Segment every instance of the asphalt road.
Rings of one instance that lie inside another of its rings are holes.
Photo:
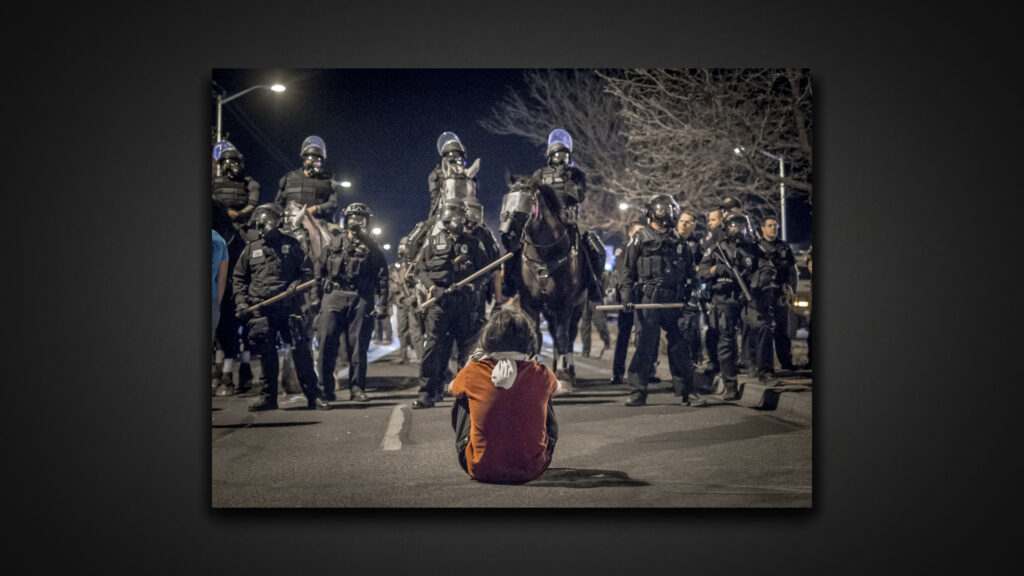
[[[672,393],[666,361],[660,363],[657,374],[663,382],[649,384],[648,407],[625,408],[626,387],[609,384],[611,357],[609,350],[602,359],[577,357],[577,383],[571,392],[559,395],[553,400],[561,432],[550,467],[539,479],[522,486],[489,485],[473,481],[459,468],[454,451],[450,398],[431,409],[411,411],[410,404],[416,396],[418,364],[398,364],[394,345],[375,346],[371,353],[367,403],[348,402],[348,391],[340,391],[331,411],[308,411],[302,394],[281,395],[278,410],[256,413],[246,411],[255,395],[211,397],[211,506],[215,508],[249,507],[296,508],[469,508],[768,507],[807,508],[812,506],[812,461],[811,372],[788,373],[780,393],[764,395],[764,387],[741,376],[747,387],[741,402],[725,403],[713,398],[706,408],[683,407]],[[798,360],[803,349],[799,340],[794,343]]]

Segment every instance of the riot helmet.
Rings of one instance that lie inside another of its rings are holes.
[[[547,148],[545,154],[550,164],[555,165],[571,165],[570,160],[570,155],[572,151],[572,139],[568,132],[560,128],[554,130],[549,134]]]
[[[468,220],[478,225],[482,225],[484,221],[483,205],[475,198],[469,198],[465,200]]]
[[[326,147],[323,140],[318,136],[313,135],[308,137],[303,141],[300,153],[300,156],[303,160],[303,169],[311,174],[321,174],[323,171],[323,163],[326,159]]]
[[[727,215],[723,223],[727,236],[732,239],[739,240],[745,239],[750,232],[750,228],[748,220],[746,216],[742,214],[734,214]]]
[[[720,208],[723,212],[732,212],[737,213],[741,209],[741,205],[739,201],[734,197],[730,196],[726,196],[721,203]]]
[[[345,228],[355,233],[362,233],[368,225],[372,212],[366,204],[360,202],[356,202],[347,206],[344,210],[343,217]]]
[[[455,234],[462,232],[467,221],[467,211],[465,202],[459,199],[452,198],[444,201],[441,207],[440,217],[443,227],[449,232]]]
[[[250,223],[256,228],[260,236],[266,238],[280,233],[280,227],[283,216],[281,208],[276,203],[266,203],[255,208],[250,219]]]
[[[456,134],[452,132],[445,132],[438,138],[437,145],[437,149],[440,156],[451,164],[455,164],[464,167],[466,166],[466,150]]]
[[[665,194],[661,194],[656,196],[649,201],[645,207],[645,214],[650,221],[658,223],[659,227],[664,230],[675,228],[680,212],[680,208],[675,199],[670,196]]]

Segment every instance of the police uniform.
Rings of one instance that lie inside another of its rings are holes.
[[[420,370],[421,385],[416,407],[429,407],[434,405],[435,399],[443,390],[443,381],[453,344],[457,346],[459,366],[465,364],[471,350],[478,325],[475,318],[476,293],[487,281],[487,274],[472,283],[441,295],[435,302],[422,311],[425,336],[424,350]],[[449,288],[489,263],[479,241],[465,232],[453,235],[445,229],[429,237],[416,262],[415,278],[429,293]]]
[[[706,284],[711,296],[711,305],[709,309],[710,325],[717,333],[716,355],[726,392],[725,398],[729,400],[739,399],[743,392],[738,388],[737,345],[737,333],[741,320],[750,323],[749,338],[753,339],[755,349],[770,342],[770,324],[765,324],[766,317],[758,305],[758,297],[764,293],[762,282],[772,275],[773,268],[769,260],[755,243],[727,236],[716,245],[707,246],[697,273],[699,279]],[[754,297],[754,302],[747,302],[738,284],[719,256],[716,246],[720,246],[725,256],[744,280]],[[715,274],[710,273],[712,266],[716,268]]]
[[[317,340],[320,347],[319,364],[320,379],[325,397],[329,400],[335,400],[335,370],[339,347],[342,337],[349,365],[349,388],[352,399],[365,400],[367,353],[373,328],[372,314],[378,299],[386,304],[389,289],[387,264],[383,252],[372,239],[346,232],[332,238],[319,273],[323,293],[317,329]]]
[[[793,368],[791,342],[789,336],[789,301],[784,287],[788,286],[795,290],[797,283],[797,278],[795,257],[789,244],[776,237],[772,242],[765,239],[760,240],[760,246],[774,266],[776,271],[776,277],[771,287],[771,296],[769,304],[771,309],[774,350],[778,357],[782,369],[789,370]],[[773,365],[774,359],[766,364]]]
[[[719,332],[715,324],[711,320],[711,315],[710,311],[705,305],[705,313],[707,316],[707,329],[704,335],[704,352],[707,356],[708,360],[707,372],[712,373],[716,373],[720,372],[720,365],[718,359],[718,346]],[[709,229],[706,235],[701,239],[699,252],[700,256],[697,266],[699,266],[704,256],[716,243],[725,240],[725,234],[724,227],[720,226],[714,229]],[[702,295],[710,299],[710,291],[706,290]]]
[[[610,335],[607,322],[607,318],[604,311],[595,309],[600,303],[588,300],[584,305],[578,330],[582,345],[582,353],[584,357],[589,357],[591,349],[592,331],[594,327],[603,343],[603,347],[598,357],[600,358],[608,347],[610,347]],[[610,273],[606,271],[603,274],[604,283],[609,284]]]
[[[622,290],[635,303],[679,303],[687,300],[694,284],[693,256],[687,244],[671,226],[659,231],[649,224],[633,235],[625,250],[624,278]],[[630,399],[626,404],[633,406],[642,405],[646,403],[648,381],[653,374],[658,355],[660,333],[664,330],[668,344],[667,351],[674,392],[683,398],[683,404],[699,399],[694,388],[691,352],[680,328],[681,308],[635,310],[641,327],[638,340],[627,374],[627,384],[630,390]]]
[[[324,172],[310,177],[300,168],[289,172],[280,179],[278,190],[275,201],[282,209],[286,208],[289,201],[293,201],[300,206],[304,205],[308,208],[312,206],[319,206],[319,210],[311,215],[323,224],[335,223],[337,219],[338,195],[341,189],[340,185],[332,180],[330,173]]]
[[[410,359],[408,351],[412,350],[417,362],[423,354],[423,337],[422,328],[417,313],[417,301],[414,289],[407,284],[405,279],[412,264],[405,262],[399,262],[400,267],[393,271],[392,295],[395,299],[396,309],[396,327],[400,349],[400,363],[407,363]]]
[[[262,307],[246,320],[247,344],[252,352],[259,355],[264,382],[258,403],[270,408],[277,408],[279,362],[276,347],[278,337],[292,345],[295,368],[303,391],[312,406],[316,398],[321,398],[313,365],[309,341],[305,334],[297,295]],[[244,248],[233,271],[232,281],[235,307],[238,312],[286,291],[289,287],[312,278],[311,265],[298,240],[286,234],[279,233],[272,236],[258,238]]]

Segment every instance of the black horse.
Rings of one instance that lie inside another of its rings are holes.
[[[519,305],[535,322],[540,342],[540,315],[546,319],[555,350],[552,366],[564,391],[570,391],[575,384],[575,369],[573,357],[573,344],[577,334],[579,321],[586,301],[586,286],[583,274],[585,263],[566,226],[558,216],[562,211],[562,205],[554,191],[549,187],[529,178],[520,177],[511,182],[502,204],[502,239],[514,238],[511,248],[520,248],[520,253],[513,270],[515,288],[519,296]]]

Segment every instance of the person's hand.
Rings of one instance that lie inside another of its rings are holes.
[[[232,209],[228,209],[227,212],[228,216],[234,221],[238,218],[239,214],[238,212]]]
[[[710,273],[711,275],[715,275],[717,271],[717,265],[712,265],[710,269]]]
[[[623,312],[628,313],[633,313],[635,310],[635,303],[633,302],[627,302],[623,304]]]
[[[307,208],[307,211],[311,214],[315,214],[319,212],[319,205],[312,205]]]
[[[285,294],[289,297],[293,296],[296,293],[298,285],[302,283],[301,280],[295,280],[290,283]]]
[[[254,314],[249,307],[244,305],[236,307],[235,317],[244,322],[248,320]]]
[[[376,306],[374,310],[373,314],[376,319],[381,319],[389,317],[388,309],[384,306]]]

